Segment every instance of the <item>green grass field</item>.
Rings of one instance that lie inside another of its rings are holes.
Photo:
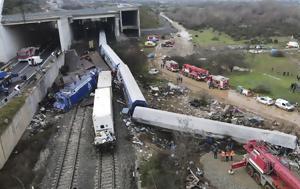
[[[263,85],[270,89],[271,93],[268,95],[276,98],[283,98],[295,102],[300,102],[300,93],[291,93],[289,90],[291,83],[296,81],[296,75],[300,73],[300,66],[296,62],[299,55],[290,55],[286,57],[280,58],[276,58],[272,57],[268,54],[261,54],[257,55],[251,54],[252,55],[247,55],[246,60],[249,64],[253,72],[247,73],[234,72],[228,75],[230,78],[230,82],[233,87],[236,87],[237,85],[241,85],[247,88],[254,88],[259,85]],[[283,72],[289,72],[289,76],[283,76]]]
[[[213,46],[224,45],[240,45],[245,44],[250,41],[245,40],[241,40],[237,41],[225,33],[216,31],[214,31],[210,28],[211,29],[195,30],[189,30],[189,33],[192,34],[192,39],[193,43],[202,46],[210,46],[215,45]],[[282,36],[280,37],[270,37],[272,40],[277,39],[278,43],[276,44],[272,43],[264,44],[264,46],[271,48],[285,48],[285,47],[287,43],[291,38],[290,36]]]
[[[24,94],[23,96],[19,96],[14,98],[13,100],[9,102],[4,106],[1,108],[0,109],[0,134],[3,132],[10,123],[15,115],[23,105],[25,103],[26,97]],[[8,122],[6,124],[5,122],[6,118]]]
[[[211,29],[206,29],[202,30],[189,30],[190,34],[192,34],[192,40],[194,44],[197,44],[202,46],[215,45],[232,45],[243,44],[243,41],[235,41],[228,35],[224,33],[220,32],[214,31]]]

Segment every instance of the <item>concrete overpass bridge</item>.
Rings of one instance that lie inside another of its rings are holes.
[[[15,56],[17,51],[21,48],[38,44],[38,35],[41,40],[46,39],[50,41],[53,38],[57,38],[59,41],[61,49],[66,50],[70,49],[73,41],[76,40],[76,36],[80,36],[80,33],[84,33],[92,27],[99,25],[99,27],[106,27],[108,30],[113,32],[116,38],[120,37],[120,33],[133,32],[138,36],[140,35],[140,22],[138,6],[127,4],[123,4],[119,5],[111,6],[92,9],[92,8],[76,10],[64,10],[34,13],[29,13],[9,15],[0,15],[1,22],[0,25],[0,62],[6,62]],[[5,0],[0,0],[0,10],[2,10],[3,2]]]

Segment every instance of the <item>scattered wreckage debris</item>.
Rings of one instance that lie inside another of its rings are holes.
[[[214,137],[221,138],[225,136],[230,136],[235,140],[239,142],[244,143],[250,140],[256,139],[257,140],[263,140],[272,144],[292,149],[295,149],[297,145],[297,137],[293,135],[286,134],[278,131],[272,131],[260,129],[232,124],[200,118],[181,114],[147,108],[140,107],[136,107],[132,117],[137,122],[167,129],[175,130],[183,132],[187,132],[202,135]]]
[[[187,170],[188,171],[188,175],[186,179],[186,189],[194,189],[196,188],[201,189],[205,189],[209,187],[209,186],[208,182],[203,179],[204,175],[204,171],[197,167],[196,173],[195,174],[189,166]]]

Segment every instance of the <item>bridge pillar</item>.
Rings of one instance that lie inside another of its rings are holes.
[[[140,12],[138,8],[137,13],[137,25],[138,33],[138,37],[142,36],[141,35],[140,24]]]
[[[115,17],[115,25],[114,29],[115,33],[115,37],[118,38],[120,35],[120,18],[119,17]]]
[[[5,63],[9,61],[11,59],[16,56],[16,54],[20,47],[20,44],[19,39],[17,35],[13,30],[6,26],[3,26],[0,22],[0,61]],[[0,18],[1,20],[1,15]]]
[[[0,15],[2,15],[3,6],[4,2],[4,0],[0,0]]]
[[[69,50],[71,46],[73,37],[71,27],[68,18],[60,18],[57,22],[59,33],[60,42],[61,48],[62,51],[67,50]]]

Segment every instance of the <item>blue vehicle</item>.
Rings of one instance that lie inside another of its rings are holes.
[[[8,95],[9,91],[8,88],[9,86],[12,82],[12,78],[17,77],[18,77],[18,74],[13,73],[4,71],[0,71],[0,92],[2,92],[6,95]]]
[[[88,73],[80,77],[77,81],[66,86],[58,92],[55,95],[56,102],[54,104],[54,108],[59,109],[57,110],[67,111],[71,109],[74,105],[80,102],[83,98],[87,96],[95,89],[97,85],[97,80],[98,72],[95,68],[94,70],[92,70]]]

